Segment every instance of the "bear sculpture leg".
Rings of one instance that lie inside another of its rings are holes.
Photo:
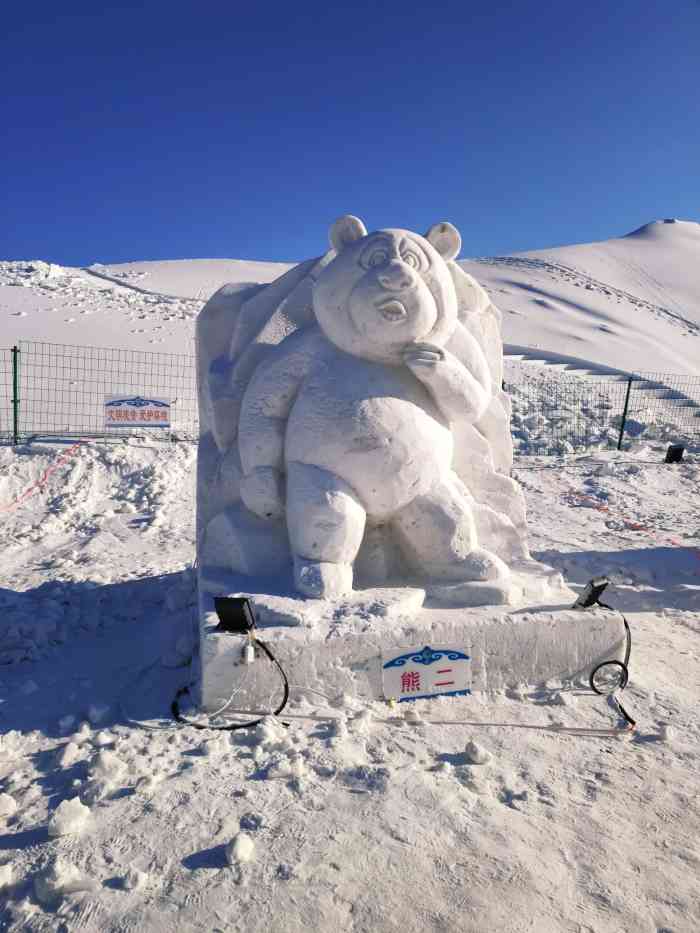
[[[477,546],[477,535],[469,498],[457,477],[450,477],[434,486],[427,494],[416,497],[395,516],[393,522],[401,548],[408,561],[427,583],[491,582],[508,575],[507,567],[497,556]]]
[[[291,549],[294,556],[294,580],[296,589],[307,596],[315,598],[329,598],[343,595],[353,591],[353,563],[361,545],[366,523],[366,512],[353,490],[344,480],[324,469],[292,461],[287,466],[287,520]]]

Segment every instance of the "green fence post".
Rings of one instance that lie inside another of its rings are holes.
[[[13,400],[13,444],[16,446],[19,442],[19,400],[19,349],[15,344],[12,349]]]
[[[621,450],[622,444],[626,423],[633,377],[630,377],[628,381],[624,406],[617,447],[618,451]]]

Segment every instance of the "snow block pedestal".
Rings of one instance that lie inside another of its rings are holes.
[[[246,578],[215,568],[200,570],[200,644],[201,676],[198,701],[202,710],[211,713],[221,708],[236,690],[227,713],[243,710],[270,712],[282,698],[281,675],[260,649],[252,665],[242,663],[247,636],[219,632],[213,599],[215,595],[248,596],[254,603],[258,637],[271,648],[288,675],[292,698],[317,691],[333,699],[343,693],[369,699],[382,699],[382,653],[397,649],[440,647],[466,648],[471,659],[471,690],[496,690],[521,683],[539,684],[551,679],[568,680],[587,675],[602,660],[623,657],[625,633],[621,615],[603,609],[575,611],[570,608],[576,597],[557,573],[535,564],[512,569],[521,595],[516,605],[459,609],[436,605],[420,588],[382,588],[359,590],[336,600],[307,600],[290,591],[271,594],[246,589]]]
[[[382,697],[382,662],[391,690],[393,662],[434,663],[436,650],[413,659],[424,647],[449,649],[461,666],[452,683],[484,689],[570,677],[613,655],[624,636],[622,620],[613,614],[571,613],[575,597],[556,572],[529,559],[524,496],[511,474],[513,460],[510,399],[503,390],[501,315],[486,292],[456,261],[462,244],[458,230],[446,221],[436,223],[423,235],[395,227],[369,232],[359,218],[344,214],[329,229],[330,248],[321,258],[304,261],[267,286],[226,286],[210,299],[197,320],[197,368],[200,427],[197,485],[197,548],[201,642],[201,707],[213,713],[221,707],[270,711],[281,695],[279,671],[263,653],[246,665],[245,637],[217,632],[214,596],[249,595],[255,606],[260,634],[278,658],[295,690]],[[443,690],[431,674],[422,681]]]

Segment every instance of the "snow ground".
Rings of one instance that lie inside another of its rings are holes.
[[[528,499],[531,550],[577,585],[602,572],[613,576],[608,601],[625,612],[632,628],[631,682],[623,697],[639,727],[625,733],[607,702],[580,684],[525,685],[519,690],[413,704],[409,710],[296,692],[284,723],[230,736],[174,725],[168,703],[187,678],[191,642],[194,446],[130,442],[0,448],[0,517],[3,551],[0,573],[0,931],[36,931],[322,931],[610,933],[695,933],[700,927],[700,801],[698,790],[700,651],[700,450],[694,448],[681,466],[662,465],[665,444],[642,442],[633,454],[596,453],[584,458],[520,458],[515,471]],[[503,309],[505,342],[622,369],[698,373],[700,224],[658,221],[619,239],[464,263]],[[22,339],[191,353],[193,321],[207,296],[224,282],[269,281],[289,267],[283,264],[192,260],[64,269],[46,262],[0,262],[0,346]],[[465,748],[474,740],[491,755],[482,765],[470,761]]]
[[[620,730],[615,711],[585,686],[552,682],[511,691],[412,704],[409,710],[296,692],[284,728],[272,722],[252,733],[204,733],[172,723],[167,708],[176,688],[188,678],[186,661],[193,547],[192,445],[146,446],[132,442],[84,445],[67,457],[65,445],[0,450],[0,505],[5,533],[0,589],[0,829],[0,929],[11,931],[369,931],[608,931],[690,933],[700,928],[700,800],[697,792],[700,605],[700,449],[678,466],[662,465],[664,446],[644,445],[633,457],[603,452],[582,459],[520,459],[515,472],[527,495],[532,551],[577,585],[602,572],[615,579],[607,600],[625,612],[632,628],[631,680],[624,702],[639,724],[634,734]],[[484,764],[470,763],[464,748],[473,739],[491,754]],[[21,498],[55,464],[42,486]],[[162,646],[180,636],[177,651]]]

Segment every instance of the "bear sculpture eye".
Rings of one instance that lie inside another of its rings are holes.
[[[417,252],[411,251],[404,251],[401,257],[403,261],[413,269],[420,270],[423,268],[424,264],[422,257]]]
[[[368,267],[375,268],[386,263],[388,256],[386,249],[377,249],[371,253],[367,260]]]

